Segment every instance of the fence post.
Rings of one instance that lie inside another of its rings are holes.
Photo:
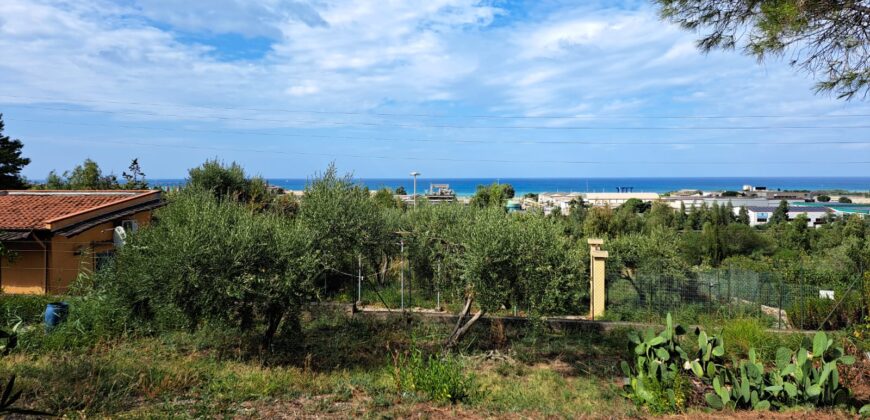
[[[400,280],[401,310],[404,311],[405,309],[404,280],[404,244],[403,239],[400,242]]]
[[[782,279],[783,278],[779,277],[779,292],[778,325],[778,329],[782,329],[782,314],[784,309],[783,308],[783,299],[784,289]]]
[[[361,306],[362,302],[361,297],[361,286],[362,282],[361,265],[361,256],[362,255],[358,254],[358,298],[356,304],[356,305]]]

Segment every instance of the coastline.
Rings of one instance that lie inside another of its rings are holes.
[[[449,185],[459,197],[471,197],[475,192],[477,185],[486,185],[498,182],[512,184],[518,197],[528,193],[557,192],[615,192],[618,187],[628,187],[634,192],[652,192],[663,194],[684,189],[696,189],[704,191],[722,191],[727,190],[740,191],[744,185],[765,186],[770,190],[847,192],[859,195],[870,192],[870,177],[673,177],[641,178],[637,177],[615,178],[605,178],[418,178],[417,193],[422,193],[428,188],[430,183],[444,183]],[[410,194],[413,189],[413,179],[409,178],[357,178],[353,181],[374,190],[386,187],[394,189],[402,185]],[[302,178],[267,178],[267,183],[289,190],[303,190],[310,179]],[[151,185],[165,187],[173,187],[184,184],[184,179],[151,179]]]

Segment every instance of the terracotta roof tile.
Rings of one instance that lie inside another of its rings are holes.
[[[48,221],[68,216],[102,206],[129,199],[143,193],[139,191],[98,192],[86,191],[48,191],[44,192],[36,191],[0,191],[0,230],[43,229]]]

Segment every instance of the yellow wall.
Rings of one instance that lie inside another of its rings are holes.
[[[64,294],[82,269],[92,273],[94,268],[97,254],[113,249],[113,236],[114,222],[106,222],[72,237],[54,236],[49,240],[43,241],[49,248],[48,294]],[[44,255],[40,246],[30,238],[20,243],[12,242],[3,244],[12,251],[26,247],[29,252],[18,252],[19,256],[11,263],[4,257],[2,263],[2,288],[4,293],[46,293],[45,285]],[[151,218],[151,210],[120,218],[116,221],[134,219],[141,227],[149,223]]]
[[[41,246],[31,238],[24,241],[3,243],[4,248],[8,251],[6,256],[0,257],[0,284],[4,293],[27,294],[40,294],[44,292],[45,274],[44,268],[45,252]]]

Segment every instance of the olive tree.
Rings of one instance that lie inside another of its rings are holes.
[[[195,328],[205,321],[220,321],[245,331],[262,326],[262,346],[267,348],[284,320],[293,328],[297,323],[301,305],[314,296],[313,280],[320,273],[320,258],[313,246],[312,233],[300,223],[269,213],[257,213],[232,200],[219,200],[209,191],[186,189],[174,197],[170,205],[158,211],[151,226],[142,229],[118,252],[113,271],[106,286],[127,305],[132,316],[138,320],[148,320],[161,313],[176,313],[181,315],[189,327]]]
[[[325,266],[329,271],[323,274],[339,283],[344,279],[351,279],[341,273],[356,272],[357,261],[360,256],[367,265],[374,267],[382,266],[397,247],[395,236],[390,230],[389,220],[371,197],[368,190],[354,183],[349,175],[339,176],[335,165],[330,165],[325,172],[311,180],[306,187],[300,204],[298,217],[305,226],[312,231],[315,248],[321,253]]]
[[[562,232],[562,228],[555,221],[540,214],[513,216],[495,208],[479,209],[473,218],[465,223],[467,227],[459,251],[452,256],[457,259],[459,276],[452,281],[452,287],[462,293],[465,301],[454,328],[445,343],[447,349],[452,348],[467,331],[485,314],[521,302],[527,302],[531,310],[538,313],[556,308],[569,302],[579,302],[583,281],[581,259],[573,252]],[[475,303],[478,310],[466,321]]]

